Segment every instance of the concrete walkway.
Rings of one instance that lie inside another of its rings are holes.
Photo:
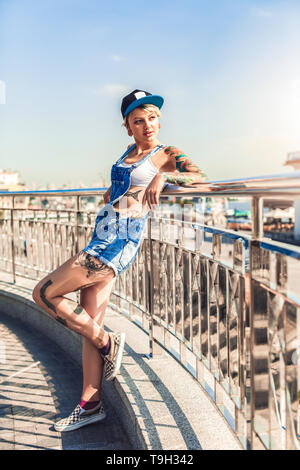
[[[81,370],[79,366],[70,360],[62,350],[50,340],[13,319],[1,313],[0,334],[0,450],[12,450],[73,449],[126,450],[132,448],[112,407],[104,398],[103,402],[107,415],[106,419],[100,423],[95,423],[75,431],[60,434],[54,430],[53,423],[59,419],[68,415],[77,403],[81,392]]]
[[[111,331],[126,331],[126,342],[121,371],[113,382],[103,381],[103,402],[108,416],[104,421],[73,432],[61,434],[55,432],[52,423],[58,419],[69,414],[80,398],[81,388],[81,353],[82,337],[60,324],[33,303],[32,298],[32,289],[34,282],[27,279],[18,278],[15,286],[11,281],[11,276],[1,272],[0,289],[0,359],[0,424],[0,449],[7,448],[103,449],[108,450],[142,449],[159,450],[241,450],[241,445],[218,410],[196,380],[166,352],[149,360],[149,336],[125,317],[109,308],[106,313],[105,328]],[[1,340],[6,348],[6,361],[1,352]]]

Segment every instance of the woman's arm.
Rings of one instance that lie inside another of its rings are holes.
[[[156,175],[148,186],[144,194],[142,203],[143,205],[147,202],[150,207],[159,203],[159,198],[165,184],[165,183],[169,183],[182,186],[205,182],[206,176],[188,157],[175,147],[167,147],[164,152],[168,155],[168,159],[162,167],[157,175]],[[210,191],[207,187],[204,191]]]
[[[197,165],[191,161],[189,157],[183,153],[177,148],[173,146],[170,146],[165,149],[165,153],[173,160],[174,160],[173,167],[175,167],[175,171],[160,171],[160,174],[165,178],[165,182],[178,185],[187,185],[197,183],[204,183],[206,178],[205,173],[199,169]]]

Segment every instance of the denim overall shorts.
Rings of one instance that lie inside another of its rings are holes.
[[[143,217],[128,217],[114,210],[113,204],[120,200],[130,187],[131,183],[131,172],[163,147],[165,145],[160,145],[156,147],[141,160],[128,167],[120,167],[119,164],[124,160],[127,155],[135,146],[135,144],[126,151],[112,167],[111,172],[111,186],[110,201],[99,212],[96,217],[95,226],[91,241],[83,250],[108,266],[114,270],[116,277],[123,272],[132,264],[138,252],[141,242],[143,233],[150,211]]]

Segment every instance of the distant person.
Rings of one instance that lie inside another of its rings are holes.
[[[120,368],[125,340],[125,333],[108,333],[103,329],[105,311],[116,277],[125,271],[133,262],[139,249],[144,228],[152,207],[159,203],[159,197],[165,184],[185,185],[204,181],[202,173],[190,159],[175,147],[163,145],[158,141],[160,109],[164,102],[163,97],[139,90],[135,90],[123,98],[121,111],[127,133],[135,141],[111,168],[111,186],[104,195],[105,206],[98,213],[91,241],[84,249],[39,282],[34,289],[33,298],[37,304],[57,320],[72,330],[84,336],[82,355],[83,375],[83,387],[81,399],[71,414],[54,425],[57,431],[69,431],[105,418],[105,413],[100,398],[102,374],[108,382],[115,378]],[[63,296],[81,289],[80,304],[71,301]]]

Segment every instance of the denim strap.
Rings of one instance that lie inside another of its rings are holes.
[[[123,155],[119,158],[115,164],[116,165],[122,161],[127,155],[136,145],[137,144],[134,144],[128,148]]]
[[[162,144],[157,146],[153,149],[144,157],[138,162],[135,163],[131,165],[131,169],[133,169],[137,167],[141,164],[147,159],[149,158],[155,153],[162,148],[166,147],[167,146]],[[117,165],[123,161],[127,155],[136,145],[137,144],[133,144],[119,159],[115,164],[116,165]]]

